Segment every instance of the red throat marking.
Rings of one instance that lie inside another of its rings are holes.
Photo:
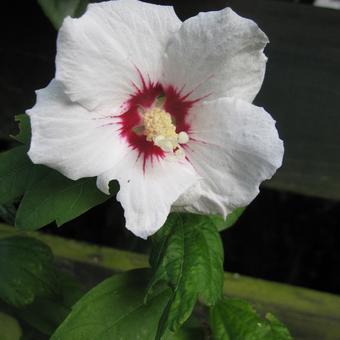
[[[142,88],[138,88],[135,84],[133,85],[136,90],[124,104],[124,112],[119,116],[120,134],[127,142],[130,148],[138,151],[138,158],[143,156],[143,170],[145,171],[146,165],[148,161],[152,161],[165,157],[165,152],[159,147],[152,142],[146,140],[146,136],[137,133],[133,130],[144,122],[140,112],[141,108],[146,109],[150,108],[157,98],[164,95],[165,100],[163,106],[164,110],[172,116],[175,122],[176,128],[176,133],[183,131],[188,133],[190,127],[186,121],[186,118],[190,109],[199,100],[187,100],[188,95],[183,95],[174,87],[170,85],[165,86],[159,83],[146,82],[142,75],[139,73],[142,85]]]

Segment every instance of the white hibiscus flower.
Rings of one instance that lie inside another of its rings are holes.
[[[154,5],[134,0],[118,0],[89,5],[85,14],[80,19],[66,18],[60,30],[57,43],[56,76],[45,89],[37,91],[37,104],[27,113],[31,116],[32,137],[29,155],[33,162],[54,168],[73,180],[85,177],[97,176],[97,187],[107,194],[110,180],[119,180],[120,188],[117,197],[125,211],[126,227],[139,236],[145,238],[158,230],[164,223],[171,209],[207,214],[219,214],[225,217],[236,208],[249,204],[259,192],[259,186],[262,181],[270,178],[281,164],[283,155],[283,145],[278,136],[274,120],[263,109],[250,104],[261,87],[265,71],[266,58],[262,51],[269,40],[253,21],[240,17],[229,8],[215,12],[202,13],[183,22],[178,19],[172,7]]]

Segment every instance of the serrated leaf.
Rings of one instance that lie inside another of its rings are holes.
[[[3,340],[20,340],[22,336],[22,330],[17,320],[11,316],[0,311],[0,328],[1,332],[0,339]]]
[[[81,16],[84,12],[90,0],[38,0],[38,2],[45,14],[50,20],[55,28],[57,29],[62,25],[63,20],[66,16],[77,17]]]
[[[27,183],[31,173],[33,165],[29,159],[27,155],[27,148],[24,146],[20,146],[4,152],[0,153],[0,204],[3,204],[13,202],[15,199],[23,194],[26,188]]]
[[[30,119],[28,115],[26,114],[20,114],[22,115],[17,115],[15,116],[15,120],[18,124],[19,131],[17,135],[11,136],[18,141],[23,144],[29,144],[31,139],[31,130]]]
[[[176,331],[190,316],[199,296],[206,305],[212,305],[222,296],[223,278],[223,249],[221,240],[217,229],[206,216],[187,214],[171,214],[166,224],[153,238],[153,249],[150,261],[153,271],[153,275],[148,288],[146,299],[150,297],[154,288],[162,282],[166,282],[172,289],[172,294],[163,313],[157,335],[158,340],[167,328]]]
[[[65,223],[77,217],[93,207],[105,201],[111,197],[104,194],[97,189],[95,178],[87,178],[74,181],[67,178],[56,171],[43,166],[34,166],[33,173],[17,212],[16,221],[16,226],[21,229],[32,230],[40,228],[54,221],[60,226]]]
[[[266,319],[264,320],[258,316],[256,312],[250,304],[242,300],[232,298],[219,301],[215,306],[210,309],[210,323],[213,334],[213,339],[220,340],[242,340],[246,339],[267,340],[293,340],[287,328],[271,314],[267,314]]]
[[[293,339],[287,327],[281,322],[272,314],[271,313],[267,313],[265,317],[268,322],[270,326],[271,330],[269,334],[270,336],[265,339],[272,340],[291,340]]]
[[[54,267],[54,263],[53,255],[49,247],[34,238],[15,236],[6,238],[0,240],[0,298],[8,304],[18,307],[22,307],[31,303],[39,296],[50,296],[56,294],[56,289],[54,284],[56,275]]]
[[[116,275],[104,281],[87,293],[73,308],[70,314],[53,335],[51,340],[90,340],[97,339],[104,340],[119,339],[123,340],[140,339],[154,339],[160,314],[165,304],[169,294],[168,290],[159,292],[149,299],[148,303],[144,304],[143,299],[145,290],[149,277],[147,270],[135,270],[122,274]]]
[[[219,231],[222,231],[233,226],[238,220],[245,210],[247,208],[243,207],[235,209],[232,213],[230,213],[227,217],[225,221],[223,217],[215,215],[210,215],[205,217],[209,218]]]

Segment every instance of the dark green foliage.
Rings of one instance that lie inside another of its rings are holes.
[[[79,216],[88,210],[110,198],[110,196],[104,194],[96,188],[95,178],[87,178],[74,181],[67,178],[58,172],[45,166],[33,164],[28,157],[27,152],[28,148],[26,145],[22,145],[5,152],[0,153],[0,204],[11,203],[18,198],[23,196],[17,212],[15,223],[18,228],[27,230],[38,229],[54,221],[59,226]],[[30,128],[29,117],[26,115],[17,116],[20,132],[15,137],[20,143],[29,143],[30,139]],[[117,186],[113,185],[110,186],[114,194],[117,190]]]
[[[15,120],[18,124],[19,129],[19,133],[17,135],[13,136],[12,137],[21,143],[24,144],[28,145],[30,143],[31,137],[30,117],[26,114],[22,114],[20,115],[15,116]]]
[[[43,297],[39,297],[31,304],[21,309],[15,311],[19,319],[23,320],[35,330],[39,332],[40,334],[51,335],[71,311],[71,307],[77,302],[84,293],[79,284],[71,277],[62,272],[58,271],[54,284],[58,294]]]
[[[38,2],[41,7],[46,15],[50,20],[55,28],[57,29],[62,25],[63,20],[66,16],[77,17],[81,16],[84,12],[90,0],[38,0]]]
[[[188,214],[171,214],[167,222],[153,238],[153,249],[150,260],[153,272],[152,278],[149,284],[146,301],[153,295],[153,289],[164,282],[172,289],[172,293],[163,312],[159,326],[157,338],[160,338],[167,328],[173,331],[177,330],[190,316],[198,298],[207,305],[212,305],[222,296],[223,280],[223,248],[219,234],[215,226],[208,217]]]
[[[87,293],[73,308],[71,313],[54,334],[51,339],[54,340],[87,340],[99,339],[103,340],[120,339],[124,340],[139,339],[154,339],[160,314],[165,305],[169,295],[169,290],[164,290],[158,291],[145,305],[143,300],[145,290],[149,277],[146,270],[136,270],[129,272],[114,276],[104,281]]]
[[[16,226],[21,229],[38,229],[54,221],[60,226],[66,222],[79,216],[91,208],[105,201],[111,197],[104,194],[97,189],[94,178],[88,178],[75,181],[68,179],[56,171],[46,167],[35,165],[29,182],[26,188],[24,196],[17,211],[16,222]]]
[[[8,237],[0,240],[0,310],[15,316],[25,327],[25,336],[32,334],[33,339],[45,339],[47,335],[51,335],[54,331],[70,312],[72,305],[84,294],[79,285],[68,275],[57,270],[55,264],[53,255],[49,247],[42,242],[33,238],[20,236]]]
[[[7,303],[16,307],[22,307],[33,303],[38,296],[52,296],[57,293],[57,289],[55,285],[56,275],[54,264],[54,259],[51,250],[42,242],[32,238],[16,236],[7,238],[0,240],[0,298]]]
[[[7,151],[0,153],[0,204],[10,203],[23,194],[26,188],[27,180],[28,182],[32,169],[32,164],[26,154],[27,150],[27,146],[20,146]]]
[[[281,323],[271,314],[267,314],[265,319],[260,318],[250,304],[240,299],[223,299],[210,309],[210,322],[213,334],[213,339],[220,340],[293,340],[286,327]]]

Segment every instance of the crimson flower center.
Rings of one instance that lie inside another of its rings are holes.
[[[142,157],[144,162],[144,168],[148,161],[165,157],[169,155],[174,155],[180,157],[184,156],[185,145],[189,140],[190,132],[189,134],[190,127],[187,121],[188,114],[193,105],[196,101],[186,99],[190,94],[184,95],[172,85],[165,86],[159,83],[146,82],[141,76],[142,84],[141,88],[134,86],[136,90],[124,104],[124,108],[119,120],[121,137],[125,139],[131,149],[138,151],[138,157]]]

